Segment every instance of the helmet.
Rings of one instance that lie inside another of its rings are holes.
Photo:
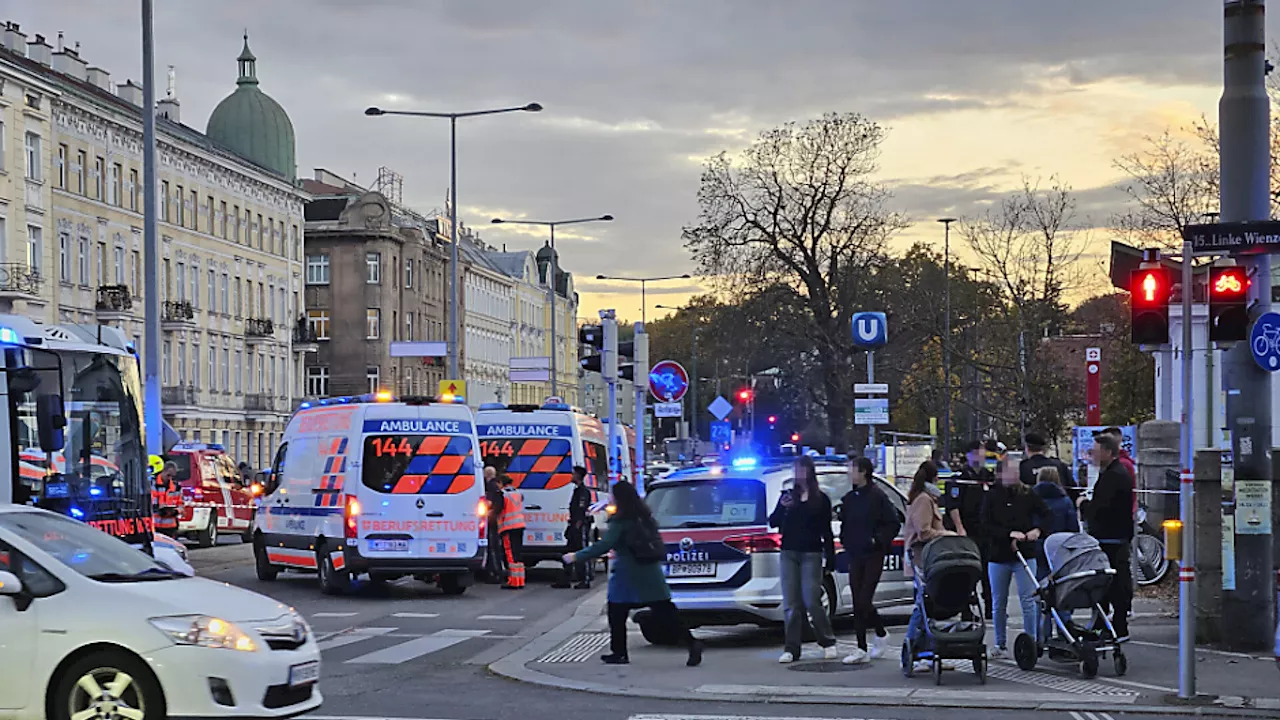
[[[148,459],[148,468],[152,475],[158,475],[164,470],[164,460],[158,455],[151,454]]]

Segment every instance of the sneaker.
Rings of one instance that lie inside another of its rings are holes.
[[[686,665],[690,667],[695,667],[701,664],[704,646],[702,642],[695,638],[690,643],[688,649],[688,656]]]
[[[886,649],[890,642],[889,635],[883,636],[873,636],[870,643],[869,656],[872,659],[880,659],[885,655]]]
[[[917,660],[914,665],[913,670],[915,673],[920,674],[927,673],[932,671],[932,665],[931,661],[925,660]]]
[[[1007,648],[1003,647],[996,647],[991,650],[989,658],[998,660],[1006,658],[1009,654]]]
[[[871,657],[867,652],[862,650],[859,648],[855,648],[850,655],[846,656],[842,662],[847,665],[864,664],[870,662]]]
[[[573,586],[573,589],[582,590],[586,590],[591,588],[590,583],[586,582],[579,582]]]
[[[610,653],[601,656],[600,658],[603,663],[614,665],[629,664],[629,656]]]
[[[781,664],[788,664],[794,662],[796,659],[795,655],[789,651],[786,651],[779,656],[778,661]]]
[[[823,660],[836,660],[839,656],[835,645],[823,648]]]

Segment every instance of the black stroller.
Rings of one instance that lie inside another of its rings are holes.
[[[915,604],[924,619],[923,635],[914,641],[909,637],[904,640],[901,659],[904,676],[913,677],[915,662],[922,660],[930,661],[935,682],[940,685],[944,659],[970,660],[975,673],[981,683],[986,683],[987,655],[985,643],[985,623],[979,607],[976,589],[985,570],[978,547],[972,539],[959,536],[945,536],[934,539],[923,548],[915,577]]]
[[[1045,540],[1045,554],[1050,574],[1039,584],[1036,593],[1041,615],[1040,638],[1033,638],[1023,632],[1014,643],[1014,659],[1024,672],[1035,668],[1038,658],[1047,651],[1052,660],[1079,663],[1081,675],[1086,678],[1096,677],[1100,658],[1112,652],[1115,675],[1122,676],[1127,672],[1127,660],[1110,619],[1101,606],[1116,573],[1096,539],[1084,533],[1055,533]],[[1088,610],[1092,614],[1087,627],[1080,626],[1067,614],[1076,610]],[[1023,556],[1019,553],[1025,572],[1035,575]]]

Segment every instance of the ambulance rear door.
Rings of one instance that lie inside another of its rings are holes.
[[[523,497],[526,525],[524,544],[527,549],[564,548],[570,501],[573,493],[571,468],[582,461],[581,443],[576,441],[571,412],[550,410],[519,412],[504,409],[479,412],[477,429],[484,464],[495,468],[499,475],[508,475]]]
[[[360,509],[356,542],[361,555],[370,559],[464,560],[475,556],[480,545],[476,506],[483,493],[479,472],[479,456],[470,409],[460,405],[421,405],[386,404],[367,406],[362,425],[358,494]]]

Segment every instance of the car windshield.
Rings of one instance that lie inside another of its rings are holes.
[[[175,478],[177,482],[185,484],[190,482],[192,478],[192,455],[187,453],[175,453],[166,457],[165,459],[174,463],[177,470]]]
[[[32,545],[54,557],[67,567],[88,578],[105,582],[128,582],[172,579],[180,576],[160,564],[151,557],[123,541],[91,527],[61,515],[39,512],[18,512],[14,513],[0,513],[0,527],[15,534]]]
[[[767,516],[764,484],[758,480],[745,478],[718,478],[654,486],[648,494],[646,500],[661,528],[727,527],[765,524]]]

